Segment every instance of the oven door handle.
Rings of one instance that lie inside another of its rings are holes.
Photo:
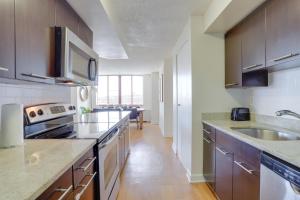
[[[115,134],[112,138],[109,138],[111,139],[103,144],[100,144],[99,146],[99,150],[104,148],[109,145],[118,137],[120,131],[119,127],[117,131]]]

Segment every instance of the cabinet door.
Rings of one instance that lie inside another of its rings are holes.
[[[225,39],[225,86],[226,88],[235,87],[241,87],[242,85],[242,74],[241,67],[242,63],[241,58],[241,31],[240,26],[237,26],[227,33]]]
[[[130,149],[130,133],[129,126],[127,123],[125,130],[124,137],[125,135],[125,161],[129,153]]]
[[[232,200],[232,194],[233,174],[233,154],[228,152],[224,149],[220,147],[217,147],[216,150],[216,193],[220,200]]]
[[[205,132],[203,135],[203,172],[206,182],[211,188],[213,190],[215,190],[215,143],[210,139],[209,138]]]
[[[92,48],[93,48],[93,33],[92,31],[85,23],[80,17],[79,19],[78,32],[78,36],[88,45]]]
[[[53,28],[55,19],[54,14],[54,0],[15,0],[16,47],[16,75],[17,79],[34,81],[39,82],[54,83],[53,79],[46,78],[54,75],[54,52],[55,44]]]
[[[125,155],[125,145],[124,136],[124,132],[123,130],[119,136],[119,161],[120,169],[121,171],[124,165]]]
[[[300,26],[297,24],[300,24],[300,0],[273,0],[269,1],[266,7],[266,36],[267,34],[266,43],[266,52],[267,66],[270,66],[279,64],[299,58],[300,48]]]
[[[248,200],[259,200],[260,192],[260,179],[259,172],[253,170],[254,168],[244,162],[236,161],[234,161],[233,176],[233,200],[241,200],[239,199]]]
[[[243,72],[246,72],[261,69],[265,67],[265,8],[261,7],[252,14],[245,19],[242,26],[243,33],[242,34],[242,68]]]
[[[55,200],[65,197],[64,199],[68,199],[68,200],[72,198],[73,194],[72,174],[72,168],[70,168],[60,177],[44,192],[36,199],[39,200]]]
[[[55,16],[56,20],[55,21],[55,26],[58,26],[67,27],[73,32],[78,35],[78,19],[79,19],[77,14],[73,9],[66,1],[67,0],[56,0],[55,11]]]
[[[1,0],[0,3],[0,23],[1,27],[0,36],[0,77],[9,78],[14,78],[15,76],[15,41],[14,36],[15,32],[14,25],[14,1],[12,0]]]

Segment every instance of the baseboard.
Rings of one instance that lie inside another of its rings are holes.
[[[206,182],[204,177],[203,174],[195,174],[197,173],[192,174],[188,169],[186,175],[187,176],[189,183],[201,183]]]

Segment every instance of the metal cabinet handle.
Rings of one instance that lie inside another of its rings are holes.
[[[7,71],[5,72],[9,71],[9,69],[5,67],[0,67],[0,71]]]
[[[209,140],[204,137],[203,136],[203,140],[207,142],[209,145],[212,141]]]
[[[31,73],[27,74],[26,73],[22,73],[23,76],[25,76],[41,79],[49,79],[54,80],[56,79],[52,77],[44,76],[40,75]]]
[[[76,200],[80,200],[81,197],[87,189],[93,180],[97,173],[96,171],[94,174],[91,174],[87,175],[92,177],[90,179],[87,183],[87,184],[78,185],[78,187],[83,187],[83,188],[80,193],[76,194],[75,199]]]
[[[252,65],[247,67],[242,68],[245,70],[253,69],[259,67],[263,66],[263,64],[254,64],[256,65]]]
[[[96,159],[96,157],[92,158],[88,158],[87,160],[91,160],[90,161],[87,165],[83,167],[79,167],[78,169],[80,169],[84,171],[84,172],[88,170],[89,167],[93,164]]]
[[[73,186],[74,185],[71,185],[66,189],[59,188],[54,191],[56,192],[62,192],[62,194],[59,198],[58,200],[63,200],[70,191],[72,190]]]
[[[111,139],[104,144],[99,144],[98,149],[99,147],[99,150],[104,148],[112,143],[114,139],[117,139],[115,138],[119,137],[120,129],[118,128],[117,132],[115,134],[112,138],[109,138]]]
[[[225,87],[228,87],[240,85],[237,83],[228,83],[230,84],[225,84]]]
[[[205,129],[203,129],[203,133],[204,132],[208,134],[211,134],[211,132]]]
[[[290,53],[290,54],[279,57],[271,60],[271,61],[275,62],[279,61],[293,57],[297,56],[300,54],[298,53]]]
[[[253,175],[254,170],[253,170],[246,168],[244,163],[242,162],[234,161],[235,164],[244,170],[248,173],[252,175]]]
[[[218,147],[216,147],[216,150],[223,154],[223,155],[227,155],[232,154],[223,150]]]

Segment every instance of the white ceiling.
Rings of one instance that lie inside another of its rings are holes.
[[[158,69],[163,59],[169,55],[190,14],[202,14],[207,8],[211,0],[84,0],[67,0],[70,4],[83,19],[94,31],[94,46],[96,50],[102,57],[109,58],[120,58],[122,59],[107,60],[101,61],[100,72],[105,73],[149,73]],[[122,60],[124,57],[124,48],[129,58],[128,60]]]
[[[129,60],[117,60],[105,61],[102,66],[102,73],[108,73],[116,70],[122,73],[143,73],[155,71],[160,65],[163,59],[170,55],[171,51],[188,18],[192,13],[197,14],[202,14],[207,8],[211,0],[101,0],[103,6],[106,11],[108,16],[119,35],[123,45],[126,50]]]
[[[73,8],[81,17],[88,25],[93,31],[94,35],[94,48],[97,53],[103,58],[111,59],[120,58],[128,58],[124,48],[121,42],[117,33],[114,29],[106,14],[106,13],[100,1],[101,0],[67,0],[68,2]]]
[[[165,0],[67,0],[70,4],[89,26],[94,32],[94,47],[101,57],[107,59],[101,59],[100,68],[100,73],[105,74],[141,74],[150,73],[158,70],[166,57],[170,56],[172,50],[190,15],[203,15],[207,32],[225,32],[263,2],[265,0]]]

